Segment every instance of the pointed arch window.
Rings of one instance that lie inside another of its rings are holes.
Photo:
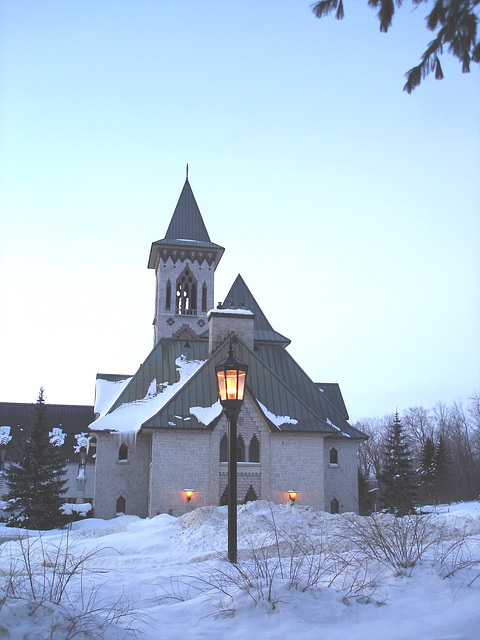
[[[128,446],[124,443],[122,443],[119,448],[119,452],[118,459],[120,461],[127,461],[128,459]]]
[[[171,310],[171,292],[172,288],[170,279],[167,283],[166,286],[166,290],[165,309],[167,310]]]
[[[207,286],[205,282],[204,281],[202,288],[202,312],[206,312],[207,310]]]
[[[259,442],[257,437],[254,433],[250,442],[249,447],[249,461],[252,462],[256,462],[256,463],[260,462],[260,455]]]
[[[220,441],[220,462],[227,462],[228,460],[228,441],[227,434],[224,434]]]
[[[334,497],[331,501],[330,506],[330,512],[333,514],[338,514],[339,512],[339,503],[337,499],[335,498]]]
[[[338,452],[336,448],[331,448],[329,454],[329,460],[330,464],[334,465],[338,465]]]
[[[187,266],[177,280],[176,285],[176,307],[175,311],[177,315],[196,315],[197,311],[197,282],[189,267]]]
[[[237,437],[237,462],[244,462],[245,460],[245,446],[243,438],[240,434]]]

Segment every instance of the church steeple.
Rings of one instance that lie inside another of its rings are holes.
[[[176,207],[165,236],[165,239],[188,239],[197,241],[210,243],[210,238],[205,225],[191,187],[187,177]]]
[[[224,252],[224,248],[211,242],[210,238],[189,182],[187,169],[187,177],[169,225],[164,239],[152,243],[148,266],[156,271],[156,287],[154,328],[154,340],[155,344],[162,338],[197,339],[205,330],[208,311],[214,307],[214,272]]]

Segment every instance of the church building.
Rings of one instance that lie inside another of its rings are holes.
[[[90,438],[96,442],[94,509],[96,517],[110,518],[120,513],[151,517],[161,513],[179,515],[199,506],[227,504],[227,423],[218,398],[215,367],[226,356],[231,343],[236,357],[248,365],[245,401],[238,419],[238,502],[265,498],[276,503],[289,502],[289,492],[296,491],[296,502],[334,513],[358,510],[357,446],[366,436],[348,423],[348,415],[338,383],[314,383],[286,350],[291,341],[272,327],[241,275],[236,278],[223,302],[214,308],[214,275],[225,249],[211,241],[188,179],[188,175],[164,238],[152,243],[147,267],[155,270],[154,348],[134,375],[97,375],[94,422],[89,426]]]

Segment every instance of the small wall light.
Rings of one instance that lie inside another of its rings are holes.
[[[185,489],[184,492],[185,493],[187,502],[190,502],[194,492],[194,490],[189,489]]]
[[[290,500],[292,504],[295,502],[297,494],[297,491],[291,490],[290,490],[286,493],[288,493]]]

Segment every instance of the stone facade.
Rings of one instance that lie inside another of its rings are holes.
[[[117,501],[123,497],[125,501],[125,513],[144,517],[148,516],[148,495],[149,491],[148,482],[148,469],[150,457],[151,439],[149,435],[140,434],[135,438],[122,438],[122,435],[97,432],[97,450],[95,480],[95,489],[94,512],[97,517],[106,518],[112,518],[121,510],[117,508]],[[126,445],[128,449],[126,459],[120,459],[119,451],[122,444]]]

